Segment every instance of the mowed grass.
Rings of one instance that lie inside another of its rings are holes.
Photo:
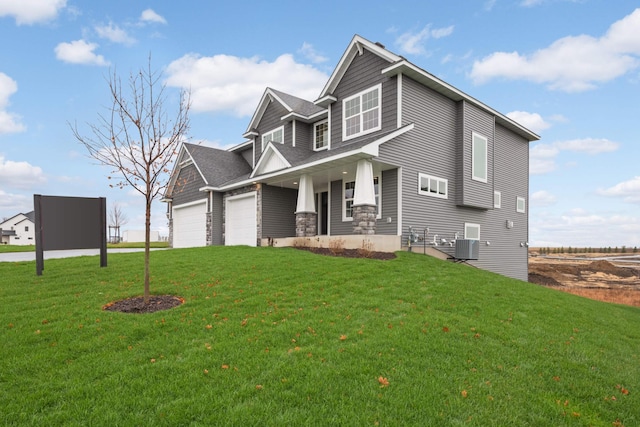
[[[180,295],[186,303],[172,310],[140,315],[102,311],[108,302],[142,294],[143,253],[110,254],[107,268],[98,268],[95,256],[47,261],[43,276],[36,277],[34,262],[0,264],[0,425],[226,425],[249,426],[315,425],[622,426],[640,426],[640,309],[594,301],[417,254],[401,253],[392,261],[327,257],[289,248],[213,247],[152,252],[152,293]]]

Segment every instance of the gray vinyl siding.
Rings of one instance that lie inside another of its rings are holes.
[[[246,149],[244,150],[240,153],[241,155],[249,165],[253,166],[254,165],[253,160],[254,153],[253,146]]]
[[[457,141],[457,147],[461,152],[457,153],[458,186],[457,201],[459,205],[484,209],[489,209],[493,207],[493,158],[494,136],[494,117],[489,114],[462,100],[456,113],[462,114],[462,118],[458,118],[458,123],[462,122],[461,133],[462,139]],[[472,179],[472,136],[474,132],[487,138],[487,183]]]
[[[458,171],[461,139],[461,113],[463,106],[421,85],[403,75],[403,123],[414,123],[414,129],[380,146],[379,160],[384,163],[402,165],[401,171],[403,242],[405,246],[409,226],[415,227],[421,235],[425,227],[429,228],[428,241],[435,235],[450,242],[458,232],[459,238],[464,238],[464,223],[480,224],[480,259],[472,264],[507,276],[527,280],[526,248],[520,248],[514,237],[520,237],[517,225],[506,234],[506,216],[512,216],[515,225],[518,218],[526,230],[526,214],[515,215],[515,192],[523,192],[523,197],[527,196],[528,143],[505,128],[498,127],[496,132],[500,136],[493,139],[493,128],[481,113],[477,122],[468,117],[464,129],[468,129],[469,124],[479,127],[475,131],[497,141],[490,145],[500,144],[490,154],[489,164],[497,166],[489,168],[489,181],[493,174],[496,187],[502,187],[502,209],[493,210],[493,184],[486,184],[490,189],[490,207],[481,209],[461,206],[457,203],[457,195],[461,190],[460,180],[465,178]],[[418,173],[431,175],[448,181],[448,199],[418,194]],[[451,255],[456,251],[454,247],[440,245],[437,248]],[[469,179],[471,171],[469,162]],[[471,135],[469,130],[469,145]],[[490,240],[490,246],[485,245]]]
[[[296,139],[295,143],[296,147],[313,150],[313,124],[309,124],[299,121],[294,121],[295,127],[295,131]]]
[[[223,205],[224,203],[223,194],[219,192],[213,192],[213,202],[211,207],[212,223],[212,245],[224,245],[223,232]]]
[[[194,164],[190,164],[182,168],[179,173],[172,192],[173,206],[175,207],[192,201],[201,200],[206,197],[205,193],[199,191],[199,189],[206,185]]]
[[[398,208],[398,169],[393,169],[391,170],[382,171],[382,187],[381,191],[382,199],[382,207],[381,218],[377,220],[376,227],[376,234],[387,235],[397,235]],[[387,222],[387,218],[391,218],[391,222]]]
[[[342,216],[342,197],[343,193],[342,188],[342,180],[337,181],[332,181],[330,185],[330,234],[334,236],[337,235],[348,235],[353,234],[353,226],[352,221],[342,222]]]
[[[395,76],[391,78],[381,75],[381,70],[388,67],[390,63],[365,49],[363,55],[356,55],[351,64],[333,94],[338,100],[331,105],[331,134],[332,148],[338,148],[342,143],[342,105],[343,99],[382,83],[381,105],[382,109],[382,127],[381,132],[397,128],[397,80]],[[348,140],[347,143],[357,141],[359,137]],[[361,137],[371,137],[370,133]]]
[[[260,135],[255,139],[255,150],[256,163],[262,153],[262,135],[278,128],[284,125],[284,144],[290,146],[292,145],[292,122],[282,122],[280,118],[289,113],[279,102],[271,102],[267,107],[257,127],[257,129]]]
[[[263,184],[261,193],[262,201],[262,238],[278,238],[295,236],[295,232],[296,222],[295,213],[297,201],[297,190],[264,185]]]

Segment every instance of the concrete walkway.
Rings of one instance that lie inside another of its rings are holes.
[[[86,256],[97,256],[101,253],[99,249],[78,249],[76,250],[64,250],[44,251],[44,260],[50,259]],[[35,251],[33,252],[20,252],[0,253],[0,262],[14,262],[35,261]],[[112,249],[108,249],[106,254],[119,253],[144,252],[144,248],[116,248]],[[165,248],[153,248],[150,250],[165,250]]]

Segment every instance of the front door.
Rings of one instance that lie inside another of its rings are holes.
[[[318,231],[318,235],[328,235],[328,192],[321,192],[317,194],[318,217],[317,219]]]

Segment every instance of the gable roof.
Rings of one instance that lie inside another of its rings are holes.
[[[403,74],[455,101],[466,101],[496,117],[498,123],[530,141],[540,140],[539,136],[515,121],[483,103],[447,83],[405,59],[389,51],[380,44],[371,42],[356,34],[346,50],[315,103],[317,105],[325,107],[336,100],[332,95],[354,58],[366,49],[389,62],[389,66],[381,71],[383,75],[392,76]]]
[[[183,143],[181,149],[181,153],[178,158],[187,159],[182,161],[191,161],[195,166],[206,185],[217,187],[230,180],[242,177],[248,177],[251,172],[251,167],[239,153],[205,146],[188,143]],[[180,170],[180,166],[176,164],[166,192],[166,197],[171,197],[172,190]]]
[[[267,88],[264,93],[252,118],[243,137],[247,138],[252,135],[256,135],[255,129],[262,118],[268,106],[272,102],[278,102],[289,112],[281,119],[298,119],[304,121],[311,121],[316,120],[327,114],[327,110],[309,101],[297,97],[271,88]]]

